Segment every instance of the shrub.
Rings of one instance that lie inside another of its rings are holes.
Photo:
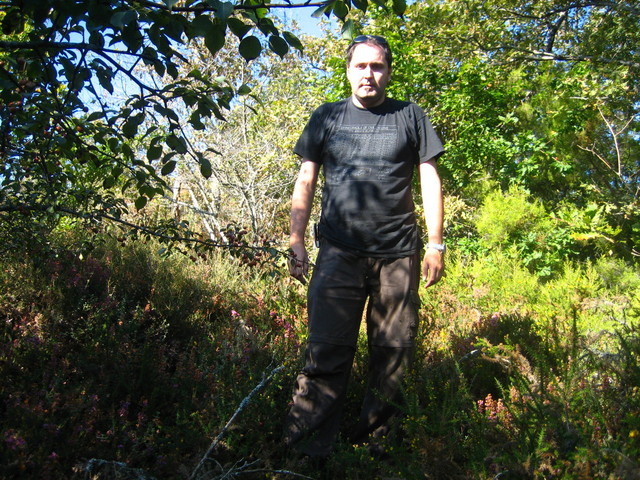
[[[284,354],[296,355],[300,342],[299,310],[286,310],[287,304],[273,298],[279,291],[244,290],[251,286],[252,270],[218,258],[215,264],[179,256],[162,258],[153,252],[158,246],[117,246],[106,241],[88,257],[81,258],[59,245],[58,256],[49,263],[37,265],[28,260],[4,263],[2,276],[0,374],[4,380],[0,389],[3,412],[0,430],[3,434],[0,455],[7,460],[0,469],[2,478],[69,478],[73,466],[91,458],[121,461],[134,468],[141,467],[160,478],[179,478],[181,469],[189,468],[271,364],[288,363]],[[264,410],[250,415],[255,428],[247,430],[262,438],[263,428],[254,429],[261,424],[275,429],[273,409],[287,403],[288,390],[281,389],[279,378],[264,395]],[[255,449],[255,442],[231,432],[229,440],[238,454]]]

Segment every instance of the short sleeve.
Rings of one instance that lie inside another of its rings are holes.
[[[431,123],[428,117],[422,108],[416,106],[417,108],[417,128],[418,134],[417,139],[418,143],[419,163],[424,163],[430,160],[437,160],[444,152],[444,147],[441,141]]]
[[[326,136],[326,122],[325,120],[327,107],[323,105],[314,111],[311,116],[299,138],[294,148],[293,152],[302,158],[310,160],[317,163],[322,163],[322,155],[323,147]]]

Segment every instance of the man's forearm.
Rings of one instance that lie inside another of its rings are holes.
[[[443,222],[444,212],[441,182],[434,163],[428,161],[427,164],[421,165],[420,171],[421,177],[421,187],[424,209],[424,215],[428,233],[429,242],[441,244],[443,241]]]
[[[311,212],[317,179],[318,168],[317,164],[306,160],[302,165],[293,191],[291,207],[290,232],[290,245],[299,244],[304,244],[305,235]]]
[[[290,226],[290,244],[300,243],[304,243],[305,234],[310,215],[310,208],[305,204],[301,202],[292,202]]]

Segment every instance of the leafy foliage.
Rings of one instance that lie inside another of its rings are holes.
[[[13,236],[32,233],[31,224],[40,222],[45,230],[56,223],[60,215],[73,215],[99,221],[106,218],[117,220],[133,207],[138,211],[170,189],[165,178],[173,173],[181,158],[192,159],[205,179],[213,175],[210,154],[217,151],[211,144],[202,149],[193,144],[192,132],[205,129],[204,120],[223,121],[238,94],[245,95],[252,89],[244,83],[235,85],[222,75],[207,76],[198,65],[186,72],[188,50],[202,46],[215,58],[231,37],[237,39],[237,53],[246,63],[258,58],[267,48],[282,58],[292,50],[303,51],[302,43],[293,33],[278,28],[260,2],[249,1],[238,4],[219,1],[200,1],[151,3],[125,0],[116,2],[20,1],[5,2],[0,9],[3,31],[0,48],[3,53],[0,68],[0,116],[2,123],[0,187],[0,209],[3,213],[3,228]],[[175,112],[180,108],[187,109],[184,117]]]
[[[0,374],[4,380],[0,389],[1,476],[11,478],[85,478],[89,464],[121,465],[162,478],[185,478],[241,401],[276,363],[286,368],[247,410],[200,472],[205,478],[241,473],[261,478],[293,474],[318,475],[312,466],[293,463],[280,443],[281,423],[305,338],[304,290],[287,277],[277,247],[287,228],[286,204],[297,165],[289,150],[310,111],[322,102],[348,96],[341,37],[363,32],[385,34],[395,52],[391,95],[424,105],[448,147],[439,164],[447,193],[447,276],[437,287],[421,293],[423,308],[415,374],[407,386],[401,439],[382,439],[391,460],[372,462],[367,448],[340,442],[324,473],[330,478],[633,478],[639,472],[639,357],[640,281],[637,274],[638,216],[638,10],[633,2],[442,1],[417,3],[344,1],[314,4],[316,15],[343,18],[340,30],[318,39],[297,38],[269,18],[274,8],[255,2],[48,2],[5,2],[1,7],[0,105],[2,168],[0,175]],[[343,430],[355,425],[366,366],[365,340],[359,344]],[[193,240],[177,256],[154,238]],[[225,244],[230,255],[219,256],[210,246]],[[104,218],[119,221],[123,229],[103,225]]]
[[[595,208],[599,213],[597,222],[583,225],[583,240],[593,240],[588,250],[601,252],[604,244],[608,244],[606,251],[630,260],[638,256],[638,188],[638,105],[639,91],[637,49],[624,49],[627,42],[637,36],[638,8],[631,2],[590,2],[569,5],[562,2],[420,2],[410,6],[401,20],[374,13],[362,22],[370,29],[388,37],[395,53],[392,95],[417,102],[425,107],[446,142],[447,153],[440,162],[446,190],[475,209],[482,199],[478,184],[487,181],[495,182],[505,192],[514,184],[522,187],[552,212],[561,201],[570,206],[574,217],[586,219]],[[604,24],[610,25],[610,34],[604,35],[599,27]]]
[[[158,257],[156,243],[123,246],[107,238],[89,257],[80,258],[63,236],[52,245],[58,256],[45,264],[32,257],[3,258],[0,279],[0,361],[2,409],[2,476],[8,478],[83,478],[89,461],[117,462],[157,478],[184,478],[195,469],[202,453],[249,392],[275,364],[286,367],[236,421],[197,478],[215,478],[250,464],[257,478],[269,478],[275,470],[315,476],[313,467],[292,463],[280,441],[281,425],[305,336],[304,290],[278,270],[275,281],[225,255],[190,260],[185,256]],[[633,270],[621,263],[603,262],[588,271],[567,268],[563,278],[544,284],[497,250],[492,257],[469,264],[464,258],[450,258],[448,278],[436,291],[424,292],[417,360],[406,394],[401,440],[382,440],[392,461],[372,462],[366,448],[341,442],[326,468],[329,475],[418,478],[486,478],[501,474],[523,479],[551,476],[607,478],[614,472],[637,469],[638,433],[637,411],[639,284]],[[345,433],[355,424],[366,372],[366,343],[360,343],[343,429]],[[610,288],[613,276],[627,279]]]

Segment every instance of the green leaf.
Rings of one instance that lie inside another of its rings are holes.
[[[196,68],[194,69],[193,69],[186,75],[190,78],[192,78],[203,81],[204,79],[204,77],[202,71]]]
[[[163,3],[170,9],[172,9],[178,2],[178,0],[163,0]]]
[[[215,55],[218,51],[222,49],[225,43],[226,37],[226,24],[212,24],[212,26],[205,36],[205,45],[212,55]]]
[[[324,5],[318,8],[313,12],[311,16],[314,18],[320,18],[322,15],[328,13],[326,12],[331,12],[332,8],[332,4],[327,4],[329,5]]]
[[[166,71],[173,79],[177,78],[179,74],[178,67],[174,62],[167,62],[165,66],[166,66]]]
[[[116,182],[116,178],[112,176],[107,176],[103,181],[103,186],[105,189],[109,189],[113,187],[114,186]]]
[[[149,200],[153,199],[158,191],[157,190],[157,189],[152,186],[148,184],[143,184],[143,185],[139,187],[139,193],[144,196],[148,198],[148,200]]]
[[[257,25],[259,29],[265,36],[272,35],[278,35],[279,32],[272,20],[269,18],[262,18],[258,21]]]
[[[111,137],[107,140],[107,144],[112,153],[118,153],[120,150],[120,140],[116,137]]]
[[[344,22],[343,26],[341,30],[342,38],[349,40],[351,40],[355,37],[356,33],[354,22],[350,19],[345,22]]]
[[[89,42],[93,45],[97,46],[99,48],[103,48],[105,43],[104,38],[102,34],[99,30],[92,30],[89,36]]]
[[[132,159],[135,158],[134,152],[132,148],[129,144],[128,142],[125,142],[120,145],[120,148],[122,156],[128,159]]]
[[[111,94],[113,94],[114,90],[113,86],[111,81],[113,76],[113,72],[105,69],[96,69],[96,75],[101,86],[104,89]]]
[[[211,109],[213,112],[214,116],[218,119],[222,121],[226,120],[225,119],[224,115],[222,114],[218,106],[214,103],[211,105]]]
[[[201,156],[199,159],[200,165],[200,170],[202,175],[206,178],[210,178],[212,174],[212,167],[210,161],[204,157]]]
[[[352,2],[355,7],[363,12],[366,12],[367,10],[368,4],[368,0],[352,0]]]
[[[246,24],[239,19],[234,17],[227,19],[227,23],[232,33],[238,37],[238,39],[242,39],[252,28],[251,26]]]
[[[397,15],[402,17],[405,12],[407,7],[406,0],[393,0],[393,12]]]
[[[177,164],[176,160],[172,160],[164,164],[161,170],[161,174],[165,176],[170,174],[174,171]]]
[[[111,25],[119,29],[121,29],[133,21],[137,20],[137,13],[133,10],[128,10],[126,11],[120,11],[113,14],[110,20]]]
[[[255,10],[255,12],[256,18],[261,19],[265,18],[269,11],[267,8],[259,8]]]
[[[282,58],[288,53],[289,47],[288,43],[280,36],[272,35],[269,39],[269,46],[271,50]]]
[[[252,89],[249,85],[245,84],[244,84],[237,90],[237,94],[240,95],[248,95],[252,90]]]
[[[185,31],[189,24],[188,20],[184,16],[180,14],[172,14],[170,19],[164,21],[163,24],[162,32],[168,36],[172,39],[179,43],[183,43],[182,35],[186,32]]]
[[[146,206],[147,202],[148,202],[147,197],[143,196],[139,196],[134,202],[136,209],[140,210]]]
[[[125,44],[130,50],[132,52],[138,52],[142,48],[144,40],[140,27],[137,21],[135,21],[123,27],[122,34],[122,39]]]
[[[93,111],[87,116],[86,121],[89,122],[94,122],[99,119],[103,118],[103,112],[101,111]]]
[[[190,91],[185,91],[183,94],[181,91],[180,95],[182,96],[183,101],[188,107],[192,107],[198,101],[198,97],[194,92]],[[178,93],[177,89],[174,93],[178,94]]]
[[[144,113],[139,113],[128,118],[125,122],[122,127],[122,132],[125,137],[132,139],[137,135],[138,128],[144,119]]]
[[[188,34],[190,38],[198,37],[202,37],[206,36],[213,26],[213,25],[209,17],[205,15],[198,15],[190,24],[188,28]]]
[[[179,154],[183,154],[187,153],[187,148],[184,139],[179,137],[174,134],[170,134],[166,139],[166,143],[168,147]]]
[[[177,153],[175,152],[171,152],[165,155],[164,156],[161,162],[164,165],[173,160],[171,159],[177,155]]]
[[[161,77],[166,73],[165,65],[161,62],[155,62],[153,66],[156,73]]]
[[[222,20],[226,20],[233,14],[234,10],[234,4],[230,2],[219,2],[219,6],[217,8],[215,13],[216,17]]]
[[[300,40],[293,33],[286,31],[282,34],[287,43],[292,47],[295,48],[302,53],[304,48]]]
[[[201,118],[201,112],[199,111],[195,111],[190,115],[189,122],[193,127],[194,129],[199,130],[203,130],[207,127],[202,123]]]
[[[157,48],[160,53],[168,57],[172,55],[172,49],[166,34],[156,23],[149,28],[148,33],[148,37]]]
[[[154,110],[165,117],[178,123],[179,119],[179,118],[177,114],[173,109],[162,106],[164,105],[159,104],[155,104],[154,106]]]
[[[334,3],[333,7],[333,11],[334,13],[339,19],[344,20],[348,14],[349,10],[347,6],[343,1],[339,0]]]
[[[158,55],[156,49],[150,46],[145,46],[142,52],[142,58],[145,64],[148,65],[154,66],[158,63],[160,63],[158,59]]]
[[[252,60],[258,57],[262,51],[262,46],[258,38],[254,36],[250,36],[245,38],[240,42],[239,47],[239,51],[242,56],[247,62]]]
[[[157,143],[150,145],[148,149],[147,150],[147,159],[151,162],[158,159],[162,156],[163,150],[163,148],[161,144]]]

